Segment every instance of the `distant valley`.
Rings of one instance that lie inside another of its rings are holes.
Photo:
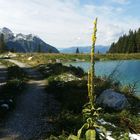
[[[61,48],[57,49],[61,52],[59,53],[76,53],[76,49],[78,48],[79,49],[79,53],[90,53],[90,48],[92,47],[88,46],[76,46],[74,47],[65,48]],[[95,48],[95,52],[98,53],[106,53],[109,49],[109,47],[107,46],[97,45]]]

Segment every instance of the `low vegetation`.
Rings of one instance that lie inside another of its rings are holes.
[[[75,62],[84,61],[90,61],[90,55],[88,54],[55,54],[39,53],[16,53],[14,57],[14,59],[16,59],[22,62],[24,62],[33,66],[37,66],[37,65],[49,63],[53,63],[58,62],[56,63],[70,62],[77,61]],[[127,60],[136,59],[140,59],[140,53],[134,54],[136,53],[127,54],[121,53],[117,54],[119,53],[109,54],[110,53],[106,54],[95,54],[95,59],[96,61],[111,60]]]
[[[6,84],[2,85],[0,88],[1,92],[0,99],[1,104],[6,104],[7,106],[7,108],[2,108],[0,109],[0,113],[2,118],[5,117],[6,113],[10,110],[12,110],[15,106],[17,96],[22,93],[23,89],[24,89],[26,80],[27,80],[26,75],[23,70],[14,64],[10,62],[2,60],[1,59],[1,63],[6,66],[7,66],[7,72],[8,70],[7,76],[7,80]]]
[[[84,73],[83,69],[82,69],[79,67],[77,67],[77,68],[71,65],[69,67],[67,66],[62,65],[62,63],[56,63],[54,64],[44,64],[43,66],[43,64],[36,67],[36,69],[40,71],[43,75],[44,76],[47,78],[48,77],[51,75],[52,76],[58,75],[62,73],[68,72],[76,76],[81,77]]]
[[[88,102],[87,87],[87,74],[85,74],[81,75],[80,79],[76,81],[74,77],[73,80],[67,81],[65,81],[65,79],[56,78],[60,76],[58,75],[63,75],[63,73],[57,75],[53,75],[49,77],[48,77],[46,90],[48,94],[53,94],[57,101],[59,101],[61,105],[60,108],[60,113],[56,118],[52,118],[54,122],[58,127],[57,131],[50,133],[56,136],[61,135],[63,131],[63,138],[65,135],[65,137],[72,133],[76,135],[79,128],[82,126],[83,122],[83,117],[81,113],[81,111],[83,108],[84,104]],[[121,134],[124,134],[130,132],[140,133],[140,123],[139,116],[138,114],[140,105],[140,101],[137,97],[133,96],[128,93],[128,90],[123,90],[123,89],[119,82],[115,81],[114,82],[111,78],[103,77],[96,77],[95,80],[96,85],[95,90],[95,95],[98,96],[106,89],[110,89],[110,88],[125,95],[131,105],[131,108],[125,109],[127,110],[117,111],[108,109],[104,109],[100,112],[100,116],[99,120],[102,119],[115,125],[106,124],[102,125],[109,131],[112,131],[112,136],[117,139]],[[57,65],[58,64],[54,64],[55,69]],[[128,121],[129,125],[126,125]],[[66,74],[69,75],[69,72]]]

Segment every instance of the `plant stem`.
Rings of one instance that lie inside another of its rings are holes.
[[[94,56],[95,50],[96,37],[97,27],[97,17],[94,22],[94,26],[93,30],[94,30],[92,37],[92,41],[91,54],[91,72],[90,70],[91,74],[90,72],[91,83],[90,81],[91,85],[91,92],[90,90],[91,95],[90,99],[92,106],[94,104],[95,96],[94,92],[95,90],[94,86],[95,88],[95,67],[94,69],[95,61],[95,54]]]

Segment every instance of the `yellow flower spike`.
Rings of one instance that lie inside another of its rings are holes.
[[[88,87],[88,95],[90,98],[90,72],[88,70],[88,85],[87,83]]]
[[[97,17],[94,22],[94,25],[92,37],[92,41],[91,54],[91,70],[89,75],[88,73],[88,90],[91,90],[89,91],[88,92],[88,96],[89,94],[90,101],[93,106],[94,102],[95,96],[94,94],[95,88],[94,90],[95,80],[95,70],[94,66],[95,62],[95,57],[94,59],[95,55],[94,57],[95,49],[96,38],[97,40],[96,36],[97,30]],[[90,86],[89,88],[89,84],[90,82]]]

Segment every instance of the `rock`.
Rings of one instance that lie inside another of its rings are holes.
[[[110,136],[107,136],[106,139],[109,140],[116,140]]]
[[[10,53],[6,54],[11,58],[13,58],[17,56],[15,53],[8,52]]]
[[[8,102],[13,103],[13,100],[11,99],[8,100],[10,101]]]
[[[48,60],[48,63],[52,63],[53,61],[52,60]]]
[[[28,57],[29,62],[31,60],[32,60],[33,57]]]
[[[129,136],[130,140],[140,140],[140,134],[133,134],[129,133]]]
[[[2,109],[9,110],[9,105],[7,104],[2,104],[1,107]]]
[[[81,78],[79,78],[72,74],[68,73],[64,73],[59,75],[55,78],[55,80],[59,79],[59,81],[67,82],[77,80],[81,80]]]
[[[113,124],[109,122],[107,122],[103,119],[101,119],[97,121],[103,125],[109,125],[115,128],[117,127]]]
[[[104,108],[108,108],[116,110],[121,110],[128,107],[129,105],[127,98],[122,94],[114,91],[112,89],[108,89],[104,91],[98,96],[100,97],[97,97],[96,102],[97,104],[102,106]]]
[[[57,62],[55,63],[61,63],[61,60],[59,59],[54,60]]]

